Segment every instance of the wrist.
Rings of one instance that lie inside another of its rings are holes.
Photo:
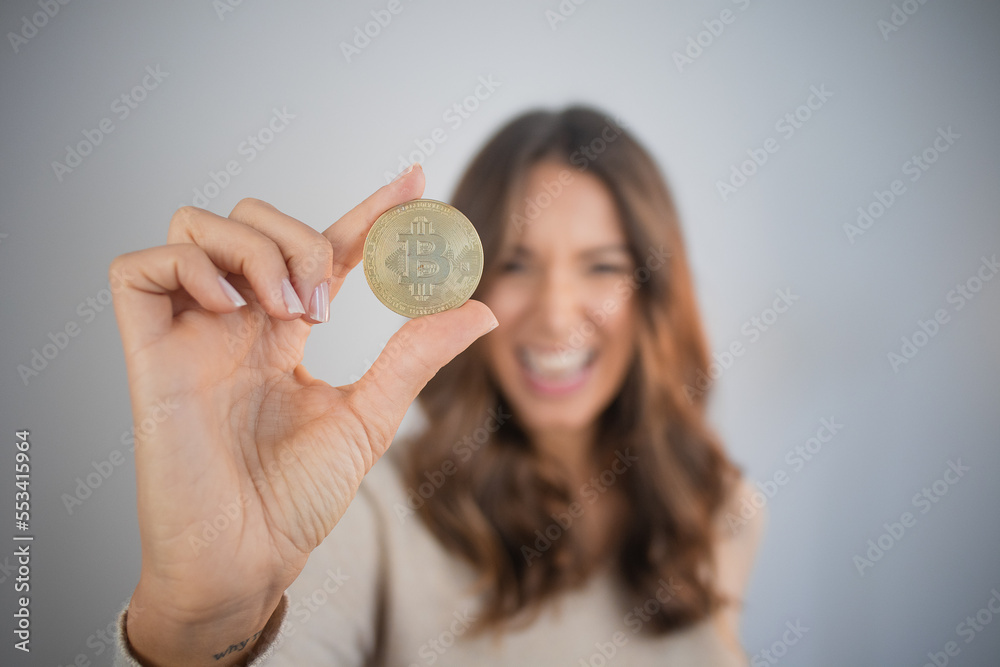
[[[169,606],[146,589],[139,583],[131,599],[125,618],[125,635],[132,652],[142,665],[152,667],[212,665],[218,667],[246,664],[258,643],[274,637],[280,627],[283,598],[281,591],[272,599],[226,605],[213,613]]]

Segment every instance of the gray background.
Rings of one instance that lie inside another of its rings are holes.
[[[946,296],[1000,250],[997,110],[1000,106],[1000,6],[988,1],[927,2],[885,39],[877,23],[892,18],[892,2],[800,2],[768,0],[669,3],[588,1],[552,29],[546,10],[559,11],[556,0],[483,3],[402,0],[403,10],[349,63],[339,47],[388,3],[378,0],[347,3],[245,1],[222,15],[210,0],[187,2],[71,2],[15,51],[8,36],[0,47],[2,130],[0,235],[2,505],[13,504],[13,431],[32,430],[33,664],[110,663],[110,652],[98,632],[112,622],[140,573],[133,458],[122,439],[132,427],[123,360],[113,312],[85,305],[108,288],[107,265],[119,253],[164,243],[169,216],[233,158],[243,169],[206,207],[224,215],[244,195],[260,198],[321,230],[376,188],[435,127],[445,128],[448,139],[424,160],[428,197],[446,200],[469,157],[499,125],[528,107],[590,102],[621,118],[654,152],[677,197],[713,350],[743,341],[746,350],[716,380],[711,414],[734,458],[761,482],[783,471],[788,481],[767,501],[770,521],[745,606],[743,638],[751,657],[780,640],[787,621],[810,628],[779,662],[790,665],[920,665],[951,640],[961,649],[950,665],[989,665],[1000,655],[1000,617],[967,642],[957,627],[1000,590],[998,504],[1000,279],[990,281],[960,310]],[[338,385],[361,375],[402,320],[381,306],[355,271],[332,306],[332,323],[315,328],[306,348],[306,363],[315,375]],[[781,148],[725,202],[715,184],[771,136]],[[107,116],[116,127],[75,170],[58,180],[51,165]],[[906,510],[917,522],[862,577],[853,560]],[[907,189],[878,221],[852,243],[843,229],[898,177]],[[909,362],[894,370],[887,358],[940,308],[951,318]],[[902,172],[904,162],[931,146],[938,129],[950,127],[959,137],[915,183]],[[238,152],[239,143],[266,126],[276,106],[296,116],[252,162]],[[971,469],[924,515],[911,500],[958,459]],[[736,19],[679,72],[673,56],[726,8]],[[140,82],[148,65],[170,74],[122,121],[111,102]],[[17,371],[71,322],[81,331],[26,385]],[[441,117],[451,105],[474,93],[480,75],[502,84],[456,129]],[[789,289],[799,300],[752,343],[742,326],[770,306],[778,289]],[[124,460],[71,514],[62,499],[117,450]],[[774,125],[824,84],[832,96],[788,139]],[[798,470],[785,458],[815,434],[825,416],[845,426]],[[3,2],[0,29],[15,33],[40,8],[34,1]],[[12,576],[4,568],[2,653],[11,655]],[[3,540],[14,533],[9,509],[1,509]]]

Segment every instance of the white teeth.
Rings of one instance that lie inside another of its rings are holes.
[[[594,351],[590,349],[568,349],[550,352],[544,352],[528,348],[523,348],[521,357],[531,371],[541,375],[550,376],[566,376],[571,375],[579,371],[591,361],[594,355]]]

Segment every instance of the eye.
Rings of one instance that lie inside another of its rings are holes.
[[[520,260],[512,259],[501,263],[499,269],[502,273],[521,272],[525,267],[524,263]]]
[[[626,273],[630,268],[622,264],[602,263],[592,265],[591,271],[595,273],[612,273],[616,274],[621,273]]]

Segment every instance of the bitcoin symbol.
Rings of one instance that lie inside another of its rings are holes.
[[[444,254],[447,249],[447,242],[441,235],[434,233],[432,225],[426,217],[418,216],[411,221],[410,233],[401,232],[397,234],[397,242],[404,245],[404,270],[399,276],[399,284],[410,284],[410,293],[416,301],[426,301],[432,296],[434,287],[447,279],[451,269],[451,262]]]
[[[365,277],[373,292],[381,302],[398,314],[413,318],[461,306],[475,291],[482,275],[483,255],[481,241],[472,223],[458,210],[445,203],[427,199],[417,199],[397,205],[381,214],[373,224],[366,237],[363,252]]]

